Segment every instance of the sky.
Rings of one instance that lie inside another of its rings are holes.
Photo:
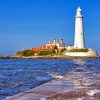
[[[64,39],[64,41],[66,45],[71,44],[73,45],[74,43],[74,34],[75,16],[77,7],[80,6],[83,12],[84,22],[84,29],[85,43],[85,47],[88,48],[92,48],[98,51],[97,52],[99,55],[100,53],[100,45],[99,47],[100,39],[100,0],[0,0],[0,55],[10,55],[15,54],[16,51],[21,50],[24,48],[28,48],[37,47],[44,44],[48,43],[49,40],[60,39]]]

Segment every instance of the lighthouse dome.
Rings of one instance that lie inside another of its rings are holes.
[[[81,12],[82,11],[80,7],[78,7],[77,10],[79,12]]]

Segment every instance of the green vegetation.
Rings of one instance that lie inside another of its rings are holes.
[[[67,48],[62,48],[60,51],[60,53],[63,53],[66,49]]]
[[[72,50],[68,51],[70,52],[88,52],[90,50],[86,49],[74,49]]]
[[[26,50],[22,51],[18,51],[16,52],[16,56],[26,56],[24,57],[31,56],[35,56],[36,52],[38,56],[47,55],[51,55],[55,54],[55,51],[50,50],[46,50],[36,51],[38,52],[31,50]]]
[[[23,57],[28,57],[31,56],[29,57],[34,56],[46,56],[50,55],[51,56],[56,54],[57,56],[58,54],[61,55],[66,49],[67,48],[63,48],[59,51],[61,52],[54,50],[44,50],[38,51],[28,50],[18,51],[16,52],[16,56]],[[70,52],[88,52],[90,50],[86,49],[74,49],[72,50],[68,51]]]
[[[17,56],[21,56],[22,55],[22,51],[17,51],[16,54]]]
[[[16,54],[18,56],[34,56],[34,52],[35,54],[36,52],[32,50],[25,50],[23,51],[17,51]]]
[[[23,52],[23,56],[34,56],[35,51],[31,50],[24,50]]]
[[[39,55],[42,55],[40,56],[45,55],[50,55],[55,54],[55,52],[51,50],[41,50],[39,53]]]

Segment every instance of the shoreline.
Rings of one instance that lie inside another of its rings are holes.
[[[0,59],[100,59],[100,56],[88,56],[90,57],[86,56],[85,57],[79,56],[81,57],[77,56],[76,57],[74,56],[68,56],[60,55],[56,55],[54,56],[26,56],[28,57],[22,56],[24,57],[16,56],[0,56]]]

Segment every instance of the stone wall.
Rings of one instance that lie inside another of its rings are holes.
[[[65,52],[64,56],[65,55],[70,56],[90,56],[88,57],[93,56],[97,56],[96,51],[92,50],[87,51],[89,52]]]

